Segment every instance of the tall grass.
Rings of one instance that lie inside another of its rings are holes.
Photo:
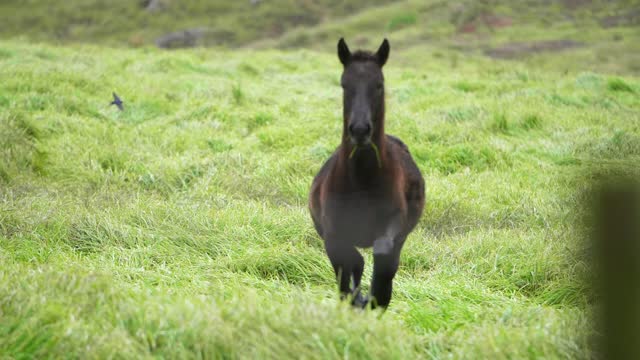
[[[497,63],[474,57],[461,58],[453,72],[449,58],[426,52],[421,65],[402,65],[393,56],[385,69],[388,93],[387,131],[402,138],[409,146],[428,183],[426,212],[403,252],[391,307],[386,313],[354,311],[338,303],[332,271],[307,213],[306,200],[311,178],[339,142],[341,119],[340,67],[335,57],[308,51],[191,50],[166,53],[153,49],[123,50],[86,46],[57,47],[2,41],[0,69],[0,354],[10,358],[52,357],[341,358],[589,358],[593,353],[591,312],[593,295],[584,281],[590,274],[579,221],[590,170],[616,164],[632,173],[640,161],[639,98],[615,83],[638,89],[637,77],[619,75],[614,82],[601,73],[561,73],[515,63]],[[125,102],[124,112],[108,105],[115,90]],[[371,254],[367,251],[366,279],[371,274]]]

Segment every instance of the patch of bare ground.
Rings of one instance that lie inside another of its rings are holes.
[[[488,15],[484,15],[474,19],[473,20],[460,25],[457,30],[460,33],[475,33],[480,27],[484,27],[492,31],[497,28],[509,27],[513,25],[512,19],[508,17],[500,16],[490,14]]]
[[[585,46],[585,44],[577,41],[565,39],[559,39],[555,40],[551,40],[532,42],[515,42],[504,44],[502,46],[485,50],[485,54],[492,58],[505,59],[511,59],[523,57],[532,54],[543,52],[556,52],[568,49]]]
[[[622,26],[627,26],[640,25],[640,8],[639,8],[621,14],[618,14],[605,17],[600,20],[601,27],[608,28]]]
[[[562,2],[565,6],[567,8],[571,10],[575,10],[579,8],[583,7],[592,3],[592,0],[563,0]]]

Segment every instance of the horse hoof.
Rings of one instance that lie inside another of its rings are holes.
[[[351,304],[353,307],[362,309],[366,308],[367,304],[369,303],[369,299],[368,296],[364,296],[360,293],[357,293],[353,298]]]

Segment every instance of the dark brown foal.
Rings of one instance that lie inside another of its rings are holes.
[[[352,303],[356,306],[388,307],[391,297],[393,279],[398,269],[400,253],[406,238],[416,225],[424,207],[424,180],[406,145],[397,138],[384,133],[385,112],[383,66],[387,61],[390,48],[386,38],[376,53],[360,51],[351,53],[344,40],[340,39],[338,46],[338,56],[344,67],[341,79],[343,91],[343,131],[341,144],[320,170],[311,186],[309,205],[315,228],[324,241],[326,252],[335,271],[342,299],[352,294]],[[356,247],[364,248],[373,247],[374,265],[370,296],[361,296],[360,283],[365,262]]]

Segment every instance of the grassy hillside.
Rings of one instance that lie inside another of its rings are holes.
[[[311,178],[340,140],[340,66],[335,56],[306,51],[272,51],[204,49],[170,52],[152,49],[122,50],[85,46],[57,47],[0,42],[0,348],[5,356],[20,358],[52,356],[101,358],[111,356],[326,358],[587,358],[593,354],[592,295],[585,282],[589,274],[579,223],[591,172],[612,166],[631,173],[640,163],[640,79],[589,72],[558,72],[470,57],[456,63],[436,53],[423,53],[420,64],[407,65],[393,50],[386,71],[388,94],[388,130],[407,142],[427,180],[427,203],[423,218],[404,249],[391,308],[384,314],[354,311],[338,304],[332,271],[305,208]],[[125,100],[124,112],[108,106],[113,90]],[[367,280],[371,272],[371,253],[367,252]]]
[[[564,71],[590,71],[639,75],[640,71],[640,10],[640,4],[636,1],[502,1],[498,0],[470,1],[404,0],[381,6],[367,8],[351,16],[321,23],[312,27],[296,28],[278,37],[271,37],[253,42],[251,46],[259,48],[311,48],[321,51],[334,48],[335,39],[345,35],[359,45],[369,47],[377,46],[384,35],[394,40],[395,48],[408,53],[416,64],[423,62],[425,53],[436,54],[453,62],[461,61],[469,55],[484,56],[500,61],[518,61],[533,66]]]
[[[277,37],[294,27],[313,26],[328,19],[336,19],[356,13],[368,7],[393,2],[388,0],[323,0],[319,1],[299,0],[244,0],[238,1],[160,0],[156,10],[147,10],[147,1],[115,0],[78,0],[52,3],[46,0],[7,0],[0,3],[0,37],[24,36],[32,40],[66,43],[73,42],[84,42],[122,46],[138,46],[153,43],[160,36],[166,33],[194,28],[206,30],[200,45],[239,45],[268,37]]]
[[[145,10],[145,1],[113,0],[78,0],[54,3],[44,0],[0,1],[0,38],[59,43],[88,43],[122,47],[155,46],[156,39],[168,33],[191,30],[200,37],[192,42],[197,46],[227,46],[257,49],[302,48],[334,52],[336,38],[344,36],[357,46],[376,47],[384,36],[391,38],[395,49],[402,49],[418,66],[423,60],[423,54],[437,54],[453,63],[461,61],[470,54],[507,62],[516,61],[540,68],[579,72],[584,71],[640,76],[640,3],[636,0],[566,0],[558,1],[466,0],[454,1],[432,0],[319,1],[297,0],[245,0],[241,1],[159,0],[161,6],[155,11]]]

